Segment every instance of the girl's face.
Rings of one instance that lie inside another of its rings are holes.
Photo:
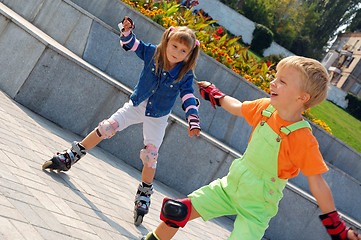
[[[176,40],[171,38],[172,39],[169,39],[166,49],[166,53],[167,59],[169,62],[170,67],[172,68],[178,63],[184,60],[189,54],[191,50],[188,46]]]

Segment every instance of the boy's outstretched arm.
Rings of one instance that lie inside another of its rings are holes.
[[[323,214],[328,213],[336,210],[334,203],[332,194],[330,189],[328,185],[320,173],[317,175],[312,175],[307,177],[308,179],[310,189],[314,197],[315,197],[322,212]]]
[[[197,82],[201,95],[204,99],[210,101],[213,107],[215,108],[215,105],[223,107],[224,109],[234,115],[241,116],[242,116],[241,108],[242,106],[242,102],[230,96],[226,95],[217,88],[211,83],[206,81],[200,81],[202,82]]]
[[[220,99],[220,103],[223,108],[232,114],[235,115],[242,117],[242,112],[241,110],[242,106],[242,102],[237,99],[227,95],[227,96],[223,97],[225,98]]]
[[[361,240],[361,235],[359,235],[351,229],[347,228],[342,220],[340,219],[335,207],[333,197],[330,189],[328,185],[324,179],[321,174],[315,175],[307,176],[309,184],[310,189],[313,195],[316,199],[321,210],[323,214],[319,216],[322,222],[322,223],[326,228],[331,237],[336,240],[338,239],[342,240],[344,239],[357,240]]]

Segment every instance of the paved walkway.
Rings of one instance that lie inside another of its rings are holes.
[[[27,239],[31,240],[46,239],[52,240],[67,239],[139,239],[149,231],[153,230],[159,223],[159,211],[163,197],[167,196],[179,198],[183,196],[155,180],[155,192],[152,198],[151,210],[140,227],[135,227],[133,223],[133,205],[134,195],[140,179],[140,172],[126,164],[119,159],[97,147],[88,152],[87,156],[73,166],[71,170],[65,173],[42,171],[40,166],[57,151],[68,148],[73,140],[81,141],[81,138],[61,128],[13,101],[0,91],[0,239],[18,240]],[[178,232],[174,239],[227,239],[233,227],[233,222],[224,217],[206,222],[198,219],[187,224],[186,228]]]

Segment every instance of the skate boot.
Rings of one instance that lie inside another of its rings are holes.
[[[159,239],[155,233],[153,232],[149,232],[146,236],[141,239],[142,240],[159,240]]]
[[[134,218],[134,223],[137,227],[138,226],[142,223],[144,215],[148,213],[150,204],[150,197],[153,192],[153,185],[142,182],[143,183],[139,185],[135,198]]]
[[[71,167],[74,164],[87,153],[86,152],[84,145],[83,147],[80,143],[74,141],[72,144],[71,148],[63,151],[64,152],[57,152],[57,154],[55,154],[51,160],[45,162],[42,167],[43,170],[49,168],[51,171],[55,169],[59,172],[62,171],[68,171]]]

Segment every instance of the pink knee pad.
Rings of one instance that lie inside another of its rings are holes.
[[[155,169],[156,167],[158,155],[158,148],[156,147],[152,144],[147,144],[140,152],[140,158],[143,162],[143,165],[146,167],[150,167]]]
[[[101,121],[96,129],[96,131],[97,135],[103,139],[108,139],[115,135],[119,127],[119,126],[118,122],[113,119],[109,118],[111,119]]]

